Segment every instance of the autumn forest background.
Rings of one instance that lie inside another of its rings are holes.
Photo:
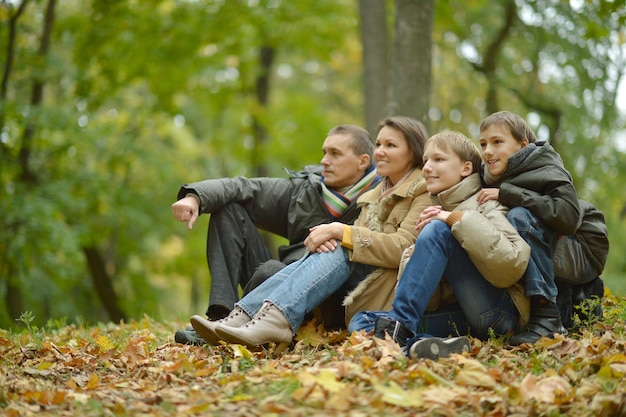
[[[612,247],[603,277],[612,293],[626,294],[626,84],[626,2],[622,0],[466,0],[460,1],[304,0],[140,0],[1,0],[0,11],[0,329],[20,328],[24,312],[32,312],[33,324],[117,322],[145,317],[173,320],[204,312],[210,282],[204,252],[208,216],[202,216],[192,232],[173,218],[170,207],[181,184],[207,178],[240,175],[285,176],[283,168],[295,169],[321,159],[321,144],[328,130],[336,124],[351,123],[366,126],[373,134],[376,123],[385,115],[402,114],[421,119],[432,133],[445,128],[456,129],[477,140],[480,120],[491,112],[506,109],[522,114],[543,140],[548,139],[562,155],[581,197],[593,202],[605,213]]]

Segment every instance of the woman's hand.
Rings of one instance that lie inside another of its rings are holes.
[[[499,188],[483,188],[479,193],[477,197],[477,200],[479,204],[483,204],[490,200],[493,200],[498,201],[499,195]]]
[[[324,252],[334,251],[339,244],[337,240],[341,241],[343,237],[343,230],[344,224],[338,222],[334,222],[329,224],[324,224],[312,227],[309,236],[305,239],[304,243],[307,249],[311,252],[315,252],[319,253]]]

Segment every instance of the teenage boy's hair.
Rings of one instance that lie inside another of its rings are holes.
[[[469,160],[472,164],[472,172],[477,173],[481,165],[482,159],[480,151],[472,141],[460,132],[451,130],[445,130],[434,135],[428,139],[426,146],[434,146],[446,152],[450,152],[455,154],[464,162]]]
[[[327,136],[338,135],[351,135],[351,148],[356,156],[366,154],[370,156],[370,165],[374,164],[373,154],[375,147],[372,139],[367,130],[359,126],[347,124],[345,125],[339,125],[334,127],[328,132]]]
[[[481,132],[493,125],[502,126],[507,126],[513,137],[520,143],[523,139],[527,139],[529,143],[534,143],[538,141],[533,131],[523,118],[513,113],[506,111],[501,111],[492,114],[487,117],[481,122],[480,131]]]

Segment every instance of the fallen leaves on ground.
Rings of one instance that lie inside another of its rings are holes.
[[[129,416],[190,416],[203,415],[270,416],[275,415],[312,416],[341,415],[353,417],[372,415],[397,416],[526,416],[530,415],[617,416],[626,414],[626,339],[624,335],[626,299],[610,296],[604,302],[606,321],[599,323],[590,323],[570,335],[541,340],[533,346],[507,347],[500,338],[482,341],[473,338],[471,352],[436,361],[408,359],[391,340],[375,339],[363,333],[327,332],[313,320],[301,328],[293,346],[279,352],[274,345],[256,349],[235,345],[192,347],[173,342],[173,332],[185,324],[156,322],[148,317],[136,322],[104,325],[88,328],[71,325],[37,334],[25,331],[18,334],[0,330],[0,414],[11,416],[33,416],[42,412],[52,416],[93,416],[106,415]]]

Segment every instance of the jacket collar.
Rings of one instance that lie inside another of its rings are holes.
[[[476,193],[481,190],[481,182],[479,173],[474,173],[464,179],[450,188],[441,192],[436,195],[431,195],[433,202],[442,206],[445,210],[450,211],[454,210],[458,205]]]
[[[421,169],[416,168],[404,182],[391,193],[401,198],[405,198],[410,195],[415,195],[425,191],[426,184]],[[381,181],[375,188],[361,195],[358,200],[358,204],[364,204],[371,203],[377,200],[381,195],[383,181]],[[421,191],[416,193],[416,189]]]

